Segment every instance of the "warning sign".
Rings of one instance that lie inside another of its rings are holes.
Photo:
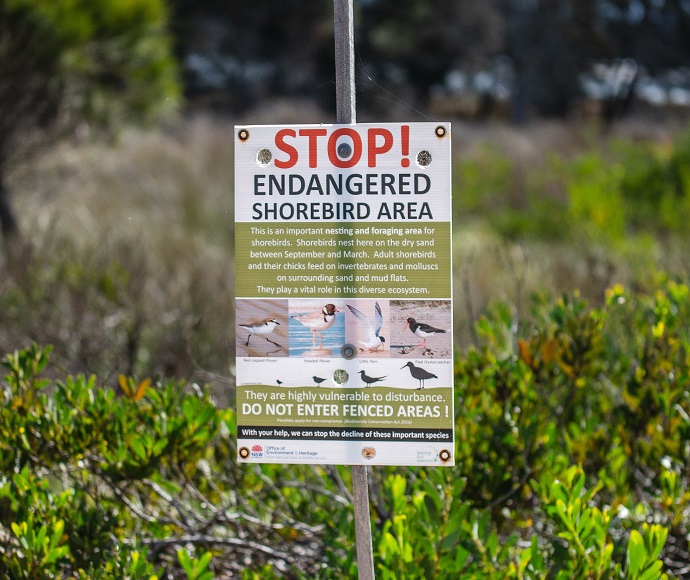
[[[450,136],[450,124],[418,123],[410,124],[383,124],[280,126],[244,126],[235,128],[235,150],[238,457],[243,461],[294,463],[424,465],[453,465],[453,415]]]

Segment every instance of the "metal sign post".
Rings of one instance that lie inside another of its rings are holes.
[[[356,108],[354,62],[354,35],[353,0],[334,0],[335,71],[336,75],[336,123],[351,124],[356,123]],[[367,465],[353,465],[352,473],[356,544],[359,576],[360,580],[371,580],[375,577],[374,570],[369,501]]]

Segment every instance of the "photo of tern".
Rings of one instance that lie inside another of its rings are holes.
[[[289,356],[294,357],[340,357],[342,347],[345,342],[345,304],[341,301],[318,299],[289,300],[289,331],[290,345]]]
[[[236,338],[237,356],[252,357],[263,357],[269,355],[277,357],[289,357],[288,343],[288,300],[257,299],[247,300],[237,299],[236,304],[237,319]]]
[[[440,300],[390,300],[390,348],[391,356],[397,358],[452,358],[452,314],[450,301]]]
[[[389,300],[360,299],[354,300],[350,299],[346,304],[345,320],[346,328],[346,341],[357,348],[357,356],[370,358],[379,357],[390,357],[390,351],[388,339],[390,335]]]

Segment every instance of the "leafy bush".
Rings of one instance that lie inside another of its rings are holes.
[[[611,138],[589,148],[585,152],[569,158],[551,155],[544,167],[526,168],[519,160],[512,160],[485,147],[472,157],[459,163],[456,172],[456,217],[459,221],[480,217],[486,220],[500,233],[510,239],[533,238],[581,242],[625,243],[626,238],[647,234],[666,236],[673,234],[687,239],[687,224],[690,217],[690,132],[686,131],[670,145],[651,142],[637,142]]]
[[[654,293],[635,293],[614,285],[601,308],[593,308],[575,294],[553,301],[535,298],[530,318],[515,325],[510,306],[499,304],[482,318],[476,329],[482,345],[456,357],[456,468],[376,468],[371,471],[371,500],[375,564],[380,578],[657,578],[686,572],[690,510],[687,476],[690,470],[690,329],[690,287],[665,276]],[[117,392],[92,377],[76,376],[53,382],[39,377],[46,371],[50,349],[33,346],[6,356],[0,427],[0,574],[13,578],[73,577],[207,577],[240,573],[246,578],[295,577],[356,577],[350,473],[346,467],[323,466],[239,465],[235,462],[235,412],[218,408],[206,391],[192,385],[120,376]]]

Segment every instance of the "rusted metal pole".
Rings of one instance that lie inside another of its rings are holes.
[[[336,123],[351,124],[356,123],[356,109],[354,63],[354,45],[353,0],[334,0],[334,21],[335,55],[336,93]]]
[[[351,124],[356,123],[355,76],[354,71],[354,29],[353,0],[334,0],[335,71],[336,83],[336,123]],[[353,493],[358,574],[360,580],[373,580],[375,576],[374,571],[369,502],[367,465],[354,465],[352,469]]]
[[[375,579],[369,505],[368,482],[367,465],[353,465],[352,470],[353,492],[355,523],[356,544],[359,580],[371,580]]]

